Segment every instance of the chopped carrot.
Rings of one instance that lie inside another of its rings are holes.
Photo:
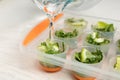
[[[33,40],[41,33],[49,26],[49,19],[46,19],[41,22],[31,30],[25,38],[23,42],[23,45],[26,46],[27,45]],[[57,21],[61,16],[62,18],[63,14],[60,14],[55,17],[55,21]]]
[[[74,73],[73,72],[73,76],[78,80],[96,80],[96,78],[92,77],[82,77]]]

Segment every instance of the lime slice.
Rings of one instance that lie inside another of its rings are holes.
[[[105,29],[108,24],[104,22],[100,21],[97,23],[97,29]]]
[[[95,38],[94,41],[98,43],[100,43],[104,42],[105,39],[103,38]]]
[[[120,56],[117,56],[117,63],[119,63],[120,65]]]
[[[91,35],[92,39],[95,39],[97,37],[98,33],[97,32],[93,32]]]
[[[91,54],[91,52],[84,48],[83,48],[81,52],[81,62],[85,62],[87,58],[87,55]]]
[[[54,45],[52,46],[54,51],[59,51],[59,47],[56,45]]]
[[[73,26],[85,26],[86,24],[86,22],[75,22],[70,24]]]
[[[117,59],[115,60],[117,60],[115,65],[115,69],[120,70],[120,56],[117,56]]]
[[[42,45],[37,47],[39,48],[38,49],[42,51],[46,51],[46,46]]]

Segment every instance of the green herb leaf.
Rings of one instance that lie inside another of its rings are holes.
[[[58,54],[62,52],[64,52],[65,49],[64,44],[62,41],[62,45],[61,47],[58,42],[50,41],[48,38],[46,41],[41,43],[38,47],[38,49],[46,53],[51,54]],[[62,50],[61,49],[62,46]]]
[[[75,29],[71,32],[66,32],[62,30],[57,30],[55,33],[56,36],[62,38],[72,38],[77,36],[78,35],[78,31]]]
[[[80,62],[91,64],[95,63],[99,63],[103,58],[102,52],[99,50],[97,48],[95,52],[91,52],[88,50],[84,48],[80,51],[82,52],[76,52],[75,55],[75,59]]]
[[[87,25],[87,21],[83,20],[85,19],[73,18],[74,17],[65,19],[64,23],[65,21],[65,25],[66,24],[72,27],[72,26],[75,27],[73,26],[81,27],[85,27]]]
[[[98,32],[94,32],[92,33],[87,35],[86,40],[86,42],[90,43],[88,44],[98,45],[109,44],[110,42],[110,40],[103,38],[101,36]]]

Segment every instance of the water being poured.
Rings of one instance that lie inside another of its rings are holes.
[[[73,1],[71,0],[33,0],[34,3],[42,10],[46,13],[50,21],[49,32],[49,36],[50,40],[52,36],[52,30],[54,19],[55,16],[62,12],[69,3]]]

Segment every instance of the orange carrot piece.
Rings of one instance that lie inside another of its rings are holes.
[[[25,38],[23,42],[23,45],[26,46],[27,45],[33,40],[41,33],[49,26],[49,19],[46,19],[44,20],[38,24],[38,25],[33,28]],[[60,14],[55,17],[55,21],[57,21],[61,16],[62,18],[63,14]]]

